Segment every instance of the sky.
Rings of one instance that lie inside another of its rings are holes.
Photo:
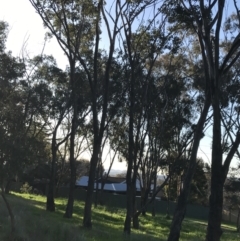
[[[0,20],[3,20],[9,23],[9,33],[7,43],[7,49],[11,51],[14,56],[21,56],[23,52],[31,57],[41,53],[43,49],[44,43],[44,36],[47,30],[43,26],[42,21],[38,14],[35,11],[31,4],[28,0],[0,0]],[[51,54],[56,58],[59,68],[65,69],[67,64],[67,60],[55,39],[52,39],[46,43],[44,50],[44,54]],[[207,162],[210,164],[211,156],[211,131],[208,131],[202,141],[198,152],[198,156],[203,158]],[[114,165],[113,164],[113,169],[126,170],[126,163],[120,163],[116,161]],[[107,160],[105,166],[109,165]],[[87,153],[85,157],[90,157]],[[237,163],[234,160],[233,164]]]
[[[43,49],[44,43],[44,38],[46,31],[43,26],[42,21],[28,0],[0,0],[0,19],[5,21],[9,23],[9,32],[7,44],[7,48],[12,51],[14,56],[18,56],[22,54],[23,47],[28,55],[33,56],[41,53]],[[67,60],[62,51],[58,45],[56,40],[54,38],[46,44],[44,52],[46,54],[53,54],[57,60],[59,67],[65,69],[67,62]]]
[[[9,32],[7,42],[7,49],[11,51],[14,56],[21,56],[23,51],[21,50],[25,48],[24,52],[31,56],[37,55],[41,53],[43,49],[44,43],[44,37],[47,30],[43,26],[42,21],[38,14],[35,11],[33,7],[28,0],[0,0],[0,20],[8,22],[9,26]],[[67,59],[64,55],[56,40],[54,38],[47,42],[44,49],[44,53],[53,55],[55,58],[59,67],[65,69],[67,63]],[[116,160],[112,168],[112,169],[117,170],[126,170],[126,163],[122,162],[121,163]],[[105,168],[108,168],[109,164],[109,160],[106,160],[104,163]],[[90,159],[90,155],[87,151],[83,157],[89,159]],[[102,154],[107,154],[108,151],[106,151]]]

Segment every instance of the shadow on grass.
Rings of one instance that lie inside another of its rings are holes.
[[[7,196],[10,202],[15,216],[17,229],[16,236],[16,240],[31,241],[29,240],[64,241],[69,240],[73,241],[86,240],[95,240],[99,241],[104,240],[112,240],[116,241],[120,240],[129,239],[123,235],[124,212],[116,210],[116,213],[106,211],[106,207],[101,207],[93,209],[93,227],[91,230],[87,230],[81,227],[82,221],[83,205],[80,205],[77,201],[74,210],[74,215],[72,219],[64,219],[63,216],[66,204],[66,199],[56,199],[56,212],[53,213],[45,211],[45,206],[46,198],[32,195],[25,195],[21,196],[14,194]],[[130,240],[161,240],[154,231],[154,226],[147,228],[142,228],[139,230],[133,230],[131,235]],[[6,228],[5,233],[9,231]],[[7,237],[6,233],[5,237]]]
[[[65,241],[69,240],[74,241],[83,241],[87,240],[94,241],[100,241],[111,240],[115,241],[126,240],[133,240],[162,241],[167,239],[171,222],[172,221],[163,216],[157,215],[155,218],[150,215],[140,216],[140,230],[132,230],[131,237],[126,237],[123,233],[123,225],[125,217],[125,210],[118,208],[110,208],[105,206],[101,206],[94,208],[92,213],[93,227],[90,231],[82,227],[83,206],[83,202],[75,201],[73,218],[69,219],[63,218],[67,201],[65,198],[56,198],[56,212],[46,212],[45,209],[46,197],[31,195],[25,195],[15,194],[13,195],[8,195],[8,198],[11,203],[16,220],[17,228],[17,236],[23,238],[24,241],[43,241]],[[200,220],[184,219],[181,235],[181,240],[184,241],[195,240],[193,241],[202,240],[205,236],[206,226],[206,222]],[[9,220],[8,219],[6,210],[0,207],[0,240],[5,241],[1,235],[1,230],[7,236]],[[230,226],[224,226],[228,231],[224,233],[225,238],[221,240],[232,240],[230,241],[240,240],[236,233],[229,233],[233,231]]]

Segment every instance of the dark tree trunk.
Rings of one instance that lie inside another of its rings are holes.
[[[237,151],[240,141],[240,133],[238,132],[231,148],[223,164],[222,156],[221,135],[221,120],[220,109],[219,105],[218,100],[214,99],[213,106],[214,114],[213,137],[212,165],[211,172],[212,170],[211,177],[211,193],[209,201],[209,212],[208,225],[206,239],[207,241],[214,240],[219,241],[221,237],[222,233],[221,226],[222,217],[223,199],[223,193],[224,183],[226,179],[229,169],[230,164],[235,152]]]
[[[106,174],[106,175],[103,176],[101,183],[101,187],[99,195],[99,200],[102,205],[104,202],[103,198],[102,200],[102,195],[104,188],[106,182],[110,173],[113,163],[117,153],[117,151],[115,151],[113,158],[111,161],[108,171]]]
[[[9,194],[10,192],[10,188],[12,181],[13,180],[8,180],[5,186],[5,194]]]
[[[99,201],[100,205],[103,205],[104,203],[103,196],[103,192],[106,181],[108,177],[108,174],[102,178],[101,183],[101,189],[98,191],[100,191],[99,194]]]
[[[74,201],[74,197],[76,178],[76,164],[74,155],[75,143],[75,137],[76,125],[76,121],[77,115],[76,110],[73,111],[75,112],[72,121],[72,125],[70,139],[70,168],[71,174],[70,179],[69,192],[68,201],[66,209],[64,216],[66,218],[72,218]]]
[[[136,203],[135,204],[133,210],[134,208],[134,214],[131,216],[133,216],[133,228],[135,229],[139,229],[139,215],[133,215],[136,213],[137,213]],[[135,200],[135,197],[134,198]]]
[[[91,228],[92,226],[92,218],[91,220],[92,212],[93,195],[95,179],[96,168],[98,160],[98,156],[100,149],[100,144],[96,143],[94,146],[93,153],[91,160],[89,175],[89,179],[88,184],[86,198],[85,202],[84,213],[83,226],[87,228]]]
[[[127,189],[127,194],[126,192],[127,198],[127,207],[126,205],[127,211],[124,224],[124,232],[126,235],[130,235],[131,233],[131,221],[133,214],[133,202],[134,204],[133,196],[133,192],[135,195],[136,184],[134,187],[134,183],[132,179],[132,172],[133,160],[131,159],[131,162],[129,159],[127,173],[126,177]],[[133,149],[131,149],[131,144],[129,148],[131,153],[133,152]],[[133,157],[133,155],[130,154],[131,158],[134,158]]]
[[[57,150],[56,145],[56,130],[57,132],[56,128],[53,134],[52,140],[52,144],[51,148],[52,154],[51,173],[50,182],[49,182],[47,198],[46,209],[48,211],[54,212],[55,210],[55,204],[54,200],[55,194],[55,187],[56,169],[56,160],[57,156],[56,154]]]
[[[5,195],[5,191],[3,185],[1,187],[1,195],[4,201],[8,211],[9,217],[10,215],[11,228],[11,232],[14,233],[15,231],[15,219],[13,214],[12,209]]]
[[[187,172],[185,176],[182,192],[180,194],[175,211],[170,229],[170,232],[168,237],[168,241],[177,241],[179,240],[182,222],[185,216],[188,197],[190,190],[191,183],[195,170],[197,153],[200,141],[202,137],[202,133],[204,125],[210,106],[210,100],[209,95],[207,95],[203,110],[199,119],[196,130],[194,136],[193,146],[192,149],[189,165]]]
[[[154,179],[154,186],[153,193],[157,192],[156,191],[157,183],[157,174],[155,170]],[[155,204],[155,196],[154,196],[152,208],[152,217],[155,217],[156,213],[155,206],[156,202]]]
[[[136,181],[134,181],[134,172],[132,178],[133,160],[133,139],[130,140],[132,140],[130,144],[129,142],[129,155],[131,159],[129,159],[128,164],[127,174],[126,178],[127,186],[127,207],[126,205],[127,211],[126,216],[124,224],[124,230],[123,230],[125,234],[130,235],[131,233],[131,221],[133,217],[134,213],[134,205],[135,203],[134,196],[136,192]],[[136,225],[136,220],[134,222]],[[130,136],[132,137],[131,133]]]
[[[236,224],[237,232],[240,232],[240,207],[238,210],[237,223]]]
[[[134,66],[132,63],[132,72],[131,81],[130,86],[131,84],[130,95],[130,99],[129,120],[129,133],[128,154],[128,165],[126,178],[127,190],[127,194],[126,192],[127,198],[127,206],[126,204],[127,211],[124,224],[124,232],[127,236],[131,234],[131,218],[133,214],[133,195],[132,195],[136,186],[136,184],[134,187],[134,184],[132,180],[132,173],[134,161],[134,138],[133,133],[134,127],[133,129],[134,115],[134,98],[135,94],[134,91],[135,85],[134,87],[135,82],[134,75]]]
[[[221,226],[222,217],[223,197],[223,185],[221,179],[217,178],[216,179],[217,175],[212,175],[211,186],[211,194],[209,200],[209,212],[208,225],[207,232],[206,241],[210,241],[214,240],[215,241],[219,241],[221,237],[222,233]]]
[[[136,182],[137,174],[137,170],[138,169],[134,168],[135,169],[133,175],[132,185],[133,189],[132,196],[132,206],[133,212],[131,216],[132,216],[133,228],[135,229],[139,229],[139,215],[135,215],[133,214],[137,213],[137,209],[136,196]]]
[[[68,201],[64,216],[66,218],[72,218],[74,201],[74,196],[76,180],[76,170],[75,151],[75,135],[77,127],[77,118],[78,114],[77,105],[76,95],[75,84],[75,60],[71,61],[73,62],[70,61],[71,71],[71,87],[72,91],[73,109],[73,114],[71,126],[70,143],[70,172],[71,170],[70,179],[69,194]]]
[[[221,225],[222,218],[223,196],[223,190],[224,180],[222,162],[222,150],[221,139],[222,141],[221,134],[221,126],[220,105],[218,97],[218,91],[216,87],[215,89],[212,102],[213,110],[213,134],[212,153],[212,157],[211,180],[211,192],[209,200],[209,214],[206,241],[219,241],[222,234]]]
[[[167,205],[166,216],[169,217],[170,217],[170,192],[171,182],[171,178],[170,176],[169,180],[167,192]]]
[[[102,162],[102,149],[101,147],[99,154],[99,156],[97,166],[96,181],[97,179],[96,187],[95,198],[95,202],[94,206],[96,207],[98,206],[99,198],[99,177],[102,181],[103,178],[102,173],[100,173],[102,165],[101,166]],[[105,144],[104,142],[103,147]]]
[[[152,217],[155,217],[156,215],[156,211],[155,206],[156,202],[155,204],[155,198],[152,203],[153,203],[152,206]]]
[[[76,180],[76,174],[73,172],[77,171],[75,169],[75,163],[70,164],[71,166],[71,171],[72,169],[71,174],[72,172],[71,176],[69,188],[69,192],[68,201],[64,216],[66,218],[72,218],[73,211],[74,199],[75,186]]]
[[[141,199],[141,203],[142,215],[145,216],[146,214],[146,204],[148,200],[149,192],[150,192],[149,188],[144,188],[142,192]]]
[[[98,201],[99,187],[99,167],[100,169],[99,165],[99,161],[101,160],[98,160],[97,168],[96,179],[96,185],[95,196],[95,200],[94,207],[96,208],[98,205]]]
[[[64,173],[63,175],[64,172],[65,162],[66,155],[62,160],[61,168],[60,173],[59,173],[57,182],[55,190],[55,196],[57,196],[59,191],[60,186],[62,182],[63,177]]]
[[[131,176],[130,177],[130,181],[128,177],[127,176],[127,195],[126,193],[127,197],[127,211],[124,224],[124,232],[126,235],[130,235],[131,233],[131,219],[133,211],[132,202],[132,189]],[[126,175],[128,176],[128,174]]]

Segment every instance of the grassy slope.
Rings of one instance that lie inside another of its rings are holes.
[[[23,195],[16,194],[7,196],[11,203],[16,220],[17,232],[15,241],[69,241],[67,240],[76,241],[100,241],[111,240],[118,241],[127,239],[123,234],[124,210],[104,207],[99,207],[93,210],[93,230],[84,230],[81,226],[82,222],[83,206],[83,202],[75,202],[74,215],[72,219],[62,219],[67,199],[56,199],[56,213],[49,213],[45,211],[45,197],[25,194]],[[166,241],[169,230],[170,222],[171,221],[162,216],[158,215],[154,218],[149,215],[145,217],[140,217],[140,230],[133,230],[130,240],[145,240],[149,241],[162,240]],[[204,221],[189,219],[185,219],[182,230],[180,240],[185,241],[193,241],[204,240],[206,227],[206,222]],[[2,200],[0,198],[0,241],[6,241],[10,240],[7,236],[10,230],[7,212]],[[233,226],[225,224],[223,227],[224,233],[221,240],[232,241],[240,241],[240,236]]]

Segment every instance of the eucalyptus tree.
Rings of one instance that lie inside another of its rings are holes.
[[[108,10],[106,10],[103,1],[95,2],[97,1],[35,1],[30,1],[41,17],[45,25],[56,38],[69,60],[70,68],[70,72],[73,80],[75,65],[78,62],[85,73],[89,82],[91,94],[92,125],[93,133],[93,150],[90,167],[88,189],[86,199],[83,223],[85,227],[92,227],[91,216],[91,211],[94,183],[95,171],[97,164],[103,136],[106,126],[106,121],[108,102],[109,82],[111,78],[110,72],[115,46],[116,37],[119,30],[119,13],[122,7],[115,3],[114,15],[110,15]],[[99,47],[100,41],[102,22],[105,26],[108,38],[109,48],[106,53],[105,63],[101,65],[101,58],[102,52]],[[74,168],[73,148],[69,154],[73,173]],[[73,205],[73,197],[71,193],[67,210]],[[75,183],[75,178],[73,177],[71,183],[71,191],[73,191]],[[72,87],[72,91],[75,93],[74,83],[71,79]],[[73,122],[73,127],[76,121],[76,115],[74,114]],[[71,132],[71,137],[73,137],[75,128],[74,126]],[[113,30],[111,32],[111,26],[113,26]]]
[[[25,130],[23,121],[22,108],[20,104],[19,106],[20,101],[19,94],[16,90],[17,82],[23,75],[24,70],[24,66],[15,58],[10,55],[12,53],[6,52],[6,48],[5,43],[6,43],[8,27],[7,23],[1,21],[0,24],[0,91],[0,175],[1,195],[7,207],[11,222],[11,229],[13,233],[15,229],[15,222],[13,213],[10,205],[4,193],[5,192],[4,183],[6,179],[15,175],[21,163],[18,162],[15,153],[18,155],[21,149],[21,137]]]
[[[0,50],[0,86],[1,84],[0,93],[0,111],[1,145],[1,152],[1,185],[6,178],[12,176],[11,178],[17,174],[18,168],[21,164],[17,162],[15,166],[14,163],[19,155],[19,161],[22,155],[20,155],[23,151],[24,141],[26,141],[27,134],[27,130],[25,114],[24,89],[23,91],[24,81],[23,81],[25,70],[25,66],[23,62],[19,59],[12,56],[10,52],[6,52],[5,43],[7,36],[8,25],[4,22],[0,22],[1,49]],[[24,140],[21,143],[21,138]],[[17,149],[14,152],[13,149]],[[4,172],[3,169],[7,169]]]
[[[155,183],[153,193],[156,189],[156,177],[160,169],[164,169],[166,174],[166,166],[170,165],[168,158],[169,154],[176,157],[174,162],[178,162],[178,159],[183,156],[191,142],[193,132],[191,128],[195,114],[193,110],[194,108],[194,99],[190,94],[189,83],[188,62],[182,53],[177,54],[163,55],[156,61],[153,72],[155,80],[154,79],[152,89],[148,95],[149,102],[148,105],[148,116],[147,123],[149,130],[148,129],[147,155],[140,164],[140,169],[142,174],[143,190],[143,206],[146,206],[148,192],[152,183]],[[144,188],[147,191],[144,195]],[[168,177],[173,174],[168,173]]]
[[[41,83],[42,89],[45,85],[45,92],[50,91],[51,93],[51,98],[48,99],[47,102],[43,103],[48,111],[48,115],[43,118],[47,120],[41,120],[44,124],[48,132],[48,135],[51,136],[51,173],[48,191],[47,195],[47,199],[46,210],[51,211],[55,211],[54,195],[55,185],[56,173],[57,151],[60,145],[66,141],[66,139],[69,135],[69,133],[60,140],[57,138],[58,130],[63,121],[64,118],[70,108],[71,103],[70,100],[70,93],[69,88],[67,84],[68,80],[68,73],[63,71],[57,67],[56,63],[53,57],[49,56],[41,55],[42,56],[37,56],[32,60],[30,62],[28,79],[31,84],[39,82]]]
[[[202,62],[204,73],[204,79],[202,79],[205,88],[204,95],[205,102],[197,124],[190,159],[189,167],[185,177],[183,189],[179,197],[177,207],[173,219],[168,240],[179,240],[181,224],[185,214],[190,185],[196,165],[196,156],[203,128],[210,106],[212,106],[213,114],[213,132],[211,178],[211,193],[209,201],[209,208],[210,206],[206,240],[220,240],[221,234],[222,207],[223,199],[223,187],[233,155],[237,150],[240,140],[240,136],[238,133],[233,141],[225,160],[223,160],[222,135],[221,124],[221,94],[224,87],[229,80],[227,76],[235,64],[239,57],[239,49],[240,45],[239,36],[239,9],[236,1],[233,1],[231,6],[234,12],[230,15],[224,12],[228,4],[223,0],[209,1],[202,0],[198,2],[189,0],[187,1],[182,1],[166,1],[166,13],[168,14],[169,20],[175,30],[184,29],[188,35],[189,40],[187,44],[191,44],[191,35],[198,42],[200,53],[199,57]]]
[[[2,191],[1,194],[6,204],[11,220],[13,232],[15,228],[14,216],[9,203],[8,203],[4,193],[8,188],[4,186],[5,183],[9,183],[10,180],[21,177],[22,173],[27,170],[29,166],[35,165],[38,160],[44,160],[47,156],[47,146],[46,135],[44,127],[40,125],[38,119],[45,111],[45,101],[49,96],[49,92],[44,93],[41,91],[47,90],[41,84],[37,85],[32,84],[27,81],[27,63],[21,59],[13,57],[10,52],[7,52],[5,48],[5,43],[7,36],[7,24],[3,22],[0,22],[0,39],[1,43],[0,56],[0,130],[0,183]]]
[[[121,20],[123,23],[123,30],[121,34],[123,41],[122,51],[124,55],[124,61],[126,68],[125,72],[128,88],[126,94],[128,102],[125,105],[125,120],[121,119],[120,121],[127,121],[124,124],[127,128],[128,147],[124,149],[126,153],[128,166],[126,179],[127,185],[127,212],[124,227],[124,232],[129,235],[131,231],[131,217],[133,216],[135,203],[136,180],[138,173],[138,169],[145,150],[145,143],[147,139],[148,127],[146,123],[148,112],[148,106],[147,99],[148,93],[151,93],[150,83],[153,81],[154,77],[153,69],[155,62],[164,51],[169,52],[176,51],[179,42],[177,38],[165,30],[164,25],[164,21],[160,21],[160,12],[155,10],[162,6],[156,1],[147,1],[139,3],[133,2],[128,2],[121,14]],[[143,20],[146,9],[151,9],[154,17],[148,21]],[[134,227],[138,227],[137,215],[133,219]]]
[[[76,166],[74,154],[75,152],[75,136],[77,127],[78,109],[76,88],[77,84],[77,67],[79,64],[79,55],[81,59],[87,63],[92,61],[87,57],[92,54],[93,40],[93,33],[94,31],[92,25],[95,25],[96,19],[96,7],[92,1],[73,1],[69,0],[55,1],[49,1],[29,0],[42,19],[44,24],[48,29],[51,35],[55,37],[64,53],[67,57],[69,65],[69,79],[68,83],[71,91],[72,107],[73,111],[72,118],[70,140],[70,157],[71,177],[69,195],[66,211],[64,217],[72,217],[73,209],[74,193],[76,178]]]

